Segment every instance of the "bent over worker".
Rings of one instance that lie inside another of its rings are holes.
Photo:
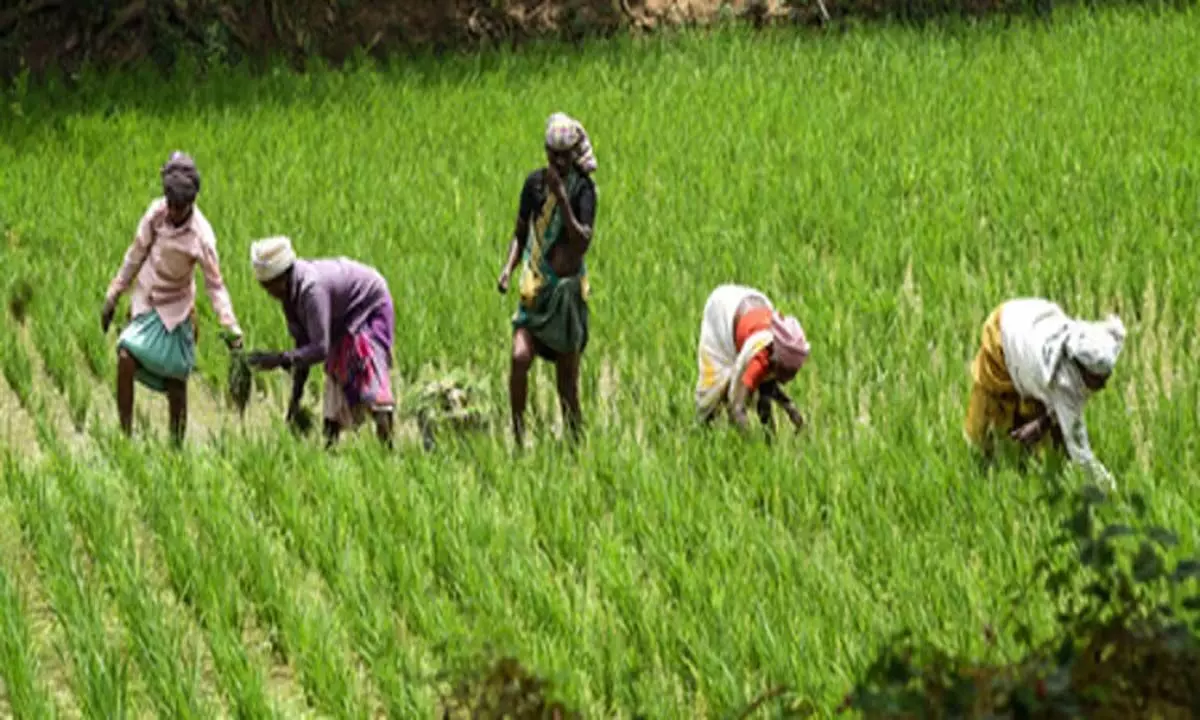
[[[1086,402],[1106,386],[1125,341],[1126,331],[1120,318],[1111,314],[1102,322],[1087,322],[1068,316],[1059,305],[1042,298],[1017,298],[1006,301],[992,311],[982,327],[980,348],[971,367],[972,387],[963,434],[972,445],[990,454],[993,431],[1007,431],[1010,438],[1031,449],[1054,430],[1074,461],[1092,472],[1095,479],[1113,489],[1117,486],[1111,472],[1092,454],[1083,413]]]
[[[596,209],[596,187],[592,177],[598,165],[588,136],[580,122],[560,112],[549,117],[544,137],[547,165],[528,174],[521,192],[514,233],[507,258],[498,281],[499,293],[507,293],[511,274],[523,255],[525,264],[520,280],[520,302],[512,320],[513,338],[510,378],[510,400],[513,433],[518,447],[523,443],[528,373],[535,355],[556,364],[557,390],[566,427],[574,440],[580,437],[582,420],[578,390],[580,361],[588,342],[588,280],[585,259],[593,238]]]
[[[374,417],[378,439],[391,449],[394,405],[390,376],[394,330],[394,306],[386,280],[376,269],[348,258],[301,259],[296,256],[289,237],[277,236],[256,241],[251,248],[251,261],[257,279],[268,294],[280,303],[296,349],[283,352],[253,352],[246,359],[251,366],[266,370],[278,367],[293,371],[293,386],[287,414],[288,423],[296,422],[310,366],[324,364],[326,382],[323,407],[326,447],[333,445],[342,429],[358,427],[369,411]]]
[[[697,351],[698,377],[695,393],[696,410],[700,420],[708,424],[722,406],[728,407],[733,422],[741,429],[747,428],[746,405],[748,397],[758,394],[758,415],[763,425],[771,427],[771,402],[781,405],[797,430],[804,426],[803,417],[781,387],[793,379],[807,360],[811,348],[797,318],[779,313],[765,294],[753,288],[735,284],[723,284],[711,292],[705,305]]]

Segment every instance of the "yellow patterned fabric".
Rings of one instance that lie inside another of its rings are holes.
[[[1045,406],[1036,400],[1020,397],[1014,386],[1005,361],[1000,328],[1002,306],[996,308],[989,316],[982,327],[980,347],[971,367],[972,386],[963,433],[971,443],[982,448],[991,449],[991,432],[1006,433],[1015,427],[1035,419],[1045,412]]]

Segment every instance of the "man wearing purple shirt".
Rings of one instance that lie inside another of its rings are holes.
[[[280,367],[293,371],[293,386],[287,414],[288,423],[296,422],[310,367],[319,363],[325,367],[324,426],[327,447],[332,445],[343,428],[359,426],[368,410],[373,414],[379,439],[390,449],[395,403],[390,381],[394,327],[394,308],[386,280],[373,268],[348,258],[297,259],[289,238],[278,236],[257,241],[251,248],[251,261],[257,278],[266,291],[282,305],[288,329],[297,347],[286,352],[254,352],[247,357],[251,366],[266,370]]]

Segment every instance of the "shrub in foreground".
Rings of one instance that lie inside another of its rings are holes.
[[[1131,505],[1140,527],[1099,522],[1103,511],[1114,509],[1097,486],[1086,486],[1071,496],[1060,531],[1035,569],[1034,577],[1013,595],[1014,611],[1027,606],[1033,591],[1046,593],[1058,612],[1052,636],[1036,643],[1029,624],[1016,623],[1013,637],[1027,651],[1024,657],[1011,664],[973,662],[915,642],[905,633],[880,655],[844,703],[842,710],[856,710],[867,718],[1011,718],[1048,719],[1087,717],[1099,720],[1196,717],[1200,710],[1200,654],[1192,612],[1200,608],[1200,592],[1190,583],[1200,577],[1200,561],[1187,557],[1169,566],[1168,552],[1179,543],[1173,532],[1145,524],[1145,499],[1133,494]],[[1056,488],[1046,498],[1061,509],[1066,495]]]

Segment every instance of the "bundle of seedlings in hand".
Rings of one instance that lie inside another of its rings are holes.
[[[230,359],[228,373],[228,387],[231,399],[240,415],[244,415],[245,409],[248,404],[252,389],[252,372],[245,354],[244,346],[233,346],[232,337],[226,334],[225,339],[230,352]]]

